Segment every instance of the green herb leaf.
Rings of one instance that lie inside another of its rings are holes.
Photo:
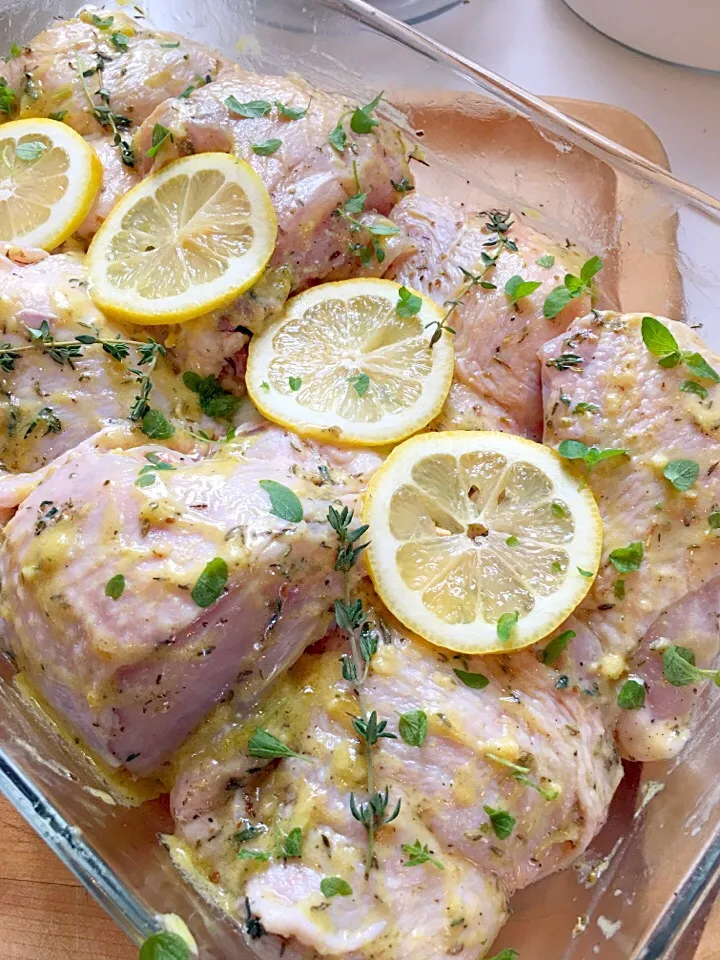
[[[413,844],[402,844],[402,851],[408,856],[408,860],[403,862],[403,866],[408,867],[412,867],[430,863],[440,870],[444,870],[444,866],[439,860],[434,857],[427,844],[421,845],[420,841],[416,840]]]
[[[270,499],[271,513],[289,522],[298,523],[303,520],[303,510],[302,503],[294,492],[284,485],[272,480],[260,480],[259,484],[268,495]]]
[[[22,141],[16,145],[15,153],[17,157],[22,160],[28,162],[37,160],[46,152],[46,144],[40,141]]]
[[[175,428],[173,424],[169,422],[162,412],[152,409],[144,415],[141,424],[142,432],[151,439],[164,440],[171,438],[175,433]]]
[[[407,177],[403,176],[399,181],[390,180],[391,184],[396,192],[401,193],[412,192],[415,188],[412,182]]]
[[[348,380],[353,386],[359,396],[361,397],[365,395],[370,385],[370,377],[365,373],[360,374],[349,377]]]
[[[588,578],[593,578],[595,574],[591,571],[588,571],[578,566],[577,569],[581,576]]]
[[[270,860],[270,855],[268,852],[245,848],[238,851],[237,858],[243,860],[243,859],[247,860],[248,859],[261,862],[266,862]]]
[[[720,376],[707,362],[699,353],[682,353],[681,358],[687,368],[696,376],[702,379],[708,379],[715,383],[720,382]]]
[[[189,960],[190,954],[188,945],[179,935],[167,931],[163,931],[152,935],[143,942],[139,954],[139,960]]]
[[[683,380],[680,385],[679,388],[681,392],[690,393],[697,395],[702,399],[706,399],[708,395],[707,389],[700,384],[693,380]]]
[[[511,948],[506,948],[492,958],[487,958],[487,960],[519,960],[519,953],[515,950]]]
[[[582,401],[577,403],[572,413],[576,414],[589,413],[595,413],[599,412],[600,408],[598,405],[588,402]]]
[[[309,103],[304,107],[293,107],[276,100],[275,105],[281,118],[295,121],[305,117],[309,108]]]
[[[613,590],[614,596],[619,600],[623,600],[626,595],[625,581],[623,579],[619,579],[614,583]]]
[[[126,583],[125,578],[122,574],[117,574],[109,579],[105,587],[105,595],[114,600],[118,600],[124,592]]]
[[[285,744],[276,737],[263,729],[257,729],[249,741],[248,746],[248,754],[251,756],[265,759],[288,758],[292,757],[307,760],[308,758],[292,750]]]
[[[628,710],[636,710],[644,707],[646,696],[646,690],[644,684],[634,679],[628,679],[623,685],[618,694],[617,699],[617,703],[620,708]]]
[[[303,832],[301,827],[296,827],[291,830],[289,834],[285,837],[283,844],[283,857],[287,859],[296,858],[300,857],[302,853]]]
[[[720,529],[720,511],[715,510],[709,514],[708,519],[708,524],[711,529],[715,530]]]
[[[720,688],[720,670],[696,668],[695,654],[687,648],[680,646],[670,646],[663,652],[663,666],[665,679],[674,686],[685,686],[699,683],[706,679],[712,680]]]
[[[347,199],[343,205],[344,212],[349,215],[362,213],[365,208],[365,204],[368,194],[364,192],[359,192]]]
[[[338,895],[343,896],[351,896],[353,891],[351,887],[347,881],[339,877],[324,877],[320,884],[320,888],[323,895],[327,898],[331,898]]]
[[[496,629],[498,638],[502,642],[508,642],[512,633],[519,620],[519,610],[512,613],[503,613],[498,620]]]
[[[646,316],[642,318],[641,331],[643,341],[648,350],[656,356],[662,357],[679,353],[679,346],[671,331],[662,322],[651,316]]]
[[[603,267],[603,262],[598,256],[594,256],[584,263],[581,268],[580,277],[583,284],[587,286],[594,277]]]
[[[671,482],[675,489],[681,492],[687,491],[696,481],[699,475],[700,469],[699,465],[696,461],[688,459],[671,460],[666,466],[663,472],[664,477]]]
[[[685,647],[674,645],[667,648],[663,654],[663,666],[665,678],[674,686],[683,686],[693,684],[698,681],[695,656],[693,652]]]
[[[48,118],[54,120],[58,122],[62,122],[69,111],[66,109],[55,112],[48,113]]]
[[[351,116],[350,126],[352,131],[358,134],[369,134],[373,128],[378,126],[379,122],[371,116],[377,107],[382,96],[382,92],[372,101],[363,107],[358,107]]]
[[[488,678],[481,674],[459,669],[454,669],[454,673],[462,683],[471,688],[476,689],[484,689],[490,682]]]
[[[546,366],[555,368],[561,371],[582,365],[584,361],[582,357],[573,353],[564,353],[556,357],[551,359],[546,362]]]
[[[222,557],[216,557],[207,564],[193,587],[191,594],[193,600],[200,608],[206,608],[215,603],[222,594],[226,586],[229,574],[227,562]]]
[[[231,837],[234,842],[239,844],[244,843],[261,835],[267,832],[267,828],[264,824],[252,825],[251,825],[236,833]]]
[[[582,459],[588,468],[590,469],[598,463],[604,460],[621,456],[629,456],[628,451],[620,449],[600,449],[595,446],[589,447],[585,444],[579,441],[571,440],[563,440],[558,447],[558,453],[566,459]]]
[[[11,89],[4,78],[0,78],[0,112],[9,115],[13,112],[16,99],[16,96],[12,88]]]
[[[110,39],[113,45],[118,50],[123,53],[127,52],[129,45],[129,39],[126,34],[119,32],[114,32],[110,35]]]
[[[514,535],[510,535],[506,540],[506,545],[512,548],[518,546],[520,542],[518,537]]]
[[[157,154],[163,144],[168,138],[172,139],[172,135],[170,131],[160,123],[155,123],[152,130],[151,147],[146,151],[146,155],[150,158],[154,158]]]
[[[564,651],[571,640],[575,639],[577,635],[575,631],[571,630],[567,630],[552,638],[543,651],[542,655],[542,659],[545,664],[550,665],[557,661]]]
[[[233,95],[229,95],[224,102],[228,109],[233,113],[245,118],[258,118],[266,116],[272,110],[272,105],[269,101],[263,100],[257,100],[246,102],[241,102]]]
[[[364,226],[367,232],[374,236],[393,236],[400,233],[400,229],[396,226],[390,223],[378,222],[380,223],[371,223]]]
[[[177,48],[181,45],[179,41],[169,41],[167,42],[160,43],[160,48],[172,49]]]
[[[498,839],[502,840],[506,839],[512,834],[516,820],[510,813],[499,809],[495,809],[489,806],[484,806],[484,810],[488,815],[493,829]]]
[[[398,292],[398,301],[396,305],[395,311],[398,316],[405,318],[409,318],[418,314],[422,307],[422,299],[404,286],[401,286]]]
[[[555,263],[555,257],[552,255],[546,254],[536,260],[536,264],[544,268],[551,268]]]
[[[112,25],[114,21],[114,15],[109,15],[106,17],[102,17],[96,14],[93,14],[92,19],[93,24],[102,30],[108,29]]]
[[[609,561],[619,573],[625,574],[639,570],[644,554],[643,544],[640,542],[632,542],[628,545],[614,550],[609,554]]]
[[[561,286],[554,289],[546,298],[543,305],[543,314],[546,319],[554,319],[573,299],[573,295],[565,286]]]
[[[183,375],[183,382],[191,391],[197,394],[200,407],[203,413],[211,417],[222,419],[229,419],[234,415],[241,403],[240,399],[222,388],[218,380],[212,375],[202,378],[196,372],[186,371]]]
[[[288,379],[290,389],[294,392],[296,392],[300,390],[302,383],[302,378],[290,376]]]
[[[540,281],[527,281],[518,275],[513,275],[505,284],[504,291],[509,298],[512,304],[516,304],[521,299],[529,295],[542,285]]]
[[[282,146],[282,140],[275,138],[271,138],[252,145],[252,150],[256,155],[263,156],[268,156],[276,152]]]
[[[399,721],[399,732],[402,739],[405,743],[412,746],[421,747],[426,739],[428,728],[427,714],[421,710],[416,710],[401,714]]]
[[[342,121],[339,121],[329,135],[328,139],[330,143],[337,151],[342,152],[345,150],[347,143],[347,135],[342,126]]]

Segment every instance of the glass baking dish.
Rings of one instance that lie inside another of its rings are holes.
[[[524,215],[543,218],[541,229],[558,239],[567,237],[605,258],[616,276],[615,298],[621,309],[666,313],[705,325],[704,335],[714,349],[720,351],[720,330],[715,315],[720,308],[720,202],[677,180],[668,173],[470,61],[451,52],[359,0],[148,0],[141,12],[157,26],[193,37],[261,72],[297,72],[321,86],[346,93],[362,103],[384,88],[388,110],[418,144],[420,160],[431,160],[446,192],[456,197],[486,195]],[[679,760],[668,764],[628,765],[608,823],[576,868],[525,890],[513,900],[514,913],[492,952],[511,945],[527,960],[689,960],[720,885],[720,839],[717,746],[718,697],[709,696],[698,711],[693,737]],[[177,914],[188,924],[206,960],[252,957],[237,927],[184,882],[157,836],[172,830],[164,798],[130,808],[111,795],[101,775],[44,723],[12,683],[12,665],[0,657],[0,788],[136,944]],[[0,50],[29,39],[55,16],[74,14],[77,0],[0,0]],[[498,142],[483,142],[483,118],[516,120],[543,147],[544,169],[530,177],[522,151],[511,145],[504,148],[502,177],[487,158],[498,153]],[[484,105],[467,124],[467,142],[449,141],[453,99]],[[572,185],[579,160],[598,189],[584,192],[582,204]],[[418,116],[433,112],[434,123],[421,132],[413,129],[413,109]],[[603,200],[607,188],[613,192],[612,216]],[[622,282],[630,263],[636,282]]]

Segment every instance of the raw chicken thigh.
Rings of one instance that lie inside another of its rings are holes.
[[[435,425],[435,429],[500,429],[538,440],[542,437],[542,399],[537,351],[545,341],[563,332],[572,320],[590,310],[590,296],[578,296],[553,319],[543,317],[543,304],[550,291],[562,283],[565,273],[579,274],[583,258],[578,251],[559,248],[527,226],[498,211],[469,214],[459,204],[412,194],[395,206],[391,218],[415,246],[415,251],[391,265],[388,277],[424,293],[443,306],[461,300],[446,321],[456,330],[455,340],[456,361],[455,378],[443,410]],[[516,276],[540,284],[533,292],[514,303],[504,290],[507,281]],[[547,256],[552,265],[543,267],[536,261]],[[471,282],[470,274],[493,288]],[[487,266],[487,257],[497,258],[496,266]]]
[[[79,345],[76,336],[92,336],[111,342],[117,339],[135,344],[149,341],[144,329],[109,322],[88,296],[84,258],[79,254],[46,255],[39,251],[36,263],[19,264],[0,254],[0,348],[15,357],[0,368],[0,460],[5,469],[13,471],[35,471],[114,421],[128,419],[140,392],[138,377],[148,366],[138,364],[137,346],[130,346],[125,360],[114,359],[98,345]],[[173,373],[161,355],[152,369],[151,406],[183,423],[210,430],[216,425],[198,409],[198,398]],[[81,355],[62,361],[52,342],[74,343]],[[40,341],[31,341],[31,333],[39,334],[45,323],[49,339],[43,348]]]
[[[381,624],[382,639],[363,692],[368,704],[396,732],[398,716],[421,710],[427,715],[427,737],[419,747],[396,739],[380,739],[373,764],[377,789],[390,788],[389,808],[402,801],[398,818],[378,830],[374,847],[378,866],[365,878],[366,829],[351,815],[350,796],[364,797],[366,772],[362,745],[350,721],[360,710],[353,688],[341,678],[338,657],[344,641],[330,634],[323,652],[307,652],[273,696],[241,729],[228,725],[224,739],[201,729],[187,751],[186,766],[202,781],[198,784],[182,769],[172,798],[178,822],[177,859],[189,852],[204,878],[212,875],[217,893],[232,902],[240,919],[247,908],[268,933],[288,938],[311,956],[435,960],[482,957],[506,917],[511,893],[574,861],[601,826],[621,772],[601,700],[582,691],[558,690],[556,672],[529,653],[497,658],[453,658],[397,628]],[[260,725],[302,755],[258,772],[259,763],[247,759],[248,736]],[[204,789],[209,770],[201,761],[209,750],[216,756],[237,757],[235,773],[214,786],[218,804],[208,811]],[[340,876],[353,891],[328,901],[320,890],[323,878]],[[490,682],[482,689],[470,689],[453,668],[483,674]],[[431,851],[432,858],[414,866],[405,846],[418,842]],[[284,856],[283,837],[302,830],[300,854]],[[509,833],[491,826],[488,809],[515,818]]]
[[[609,676],[619,677],[626,666],[648,683],[647,703],[640,711],[622,711],[618,733],[626,756],[653,761],[675,755],[687,740],[690,710],[698,690],[691,687],[676,688],[664,681],[660,645],[676,643],[694,651],[699,666],[711,666],[720,648],[720,555],[716,531],[708,520],[720,503],[720,444],[714,435],[720,423],[715,407],[720,396],[718,381],[719,360],[687,325],[663,319],[686,360],[667,367],[643,343],[641,314],[600,313],[582,318],[541,350],[546,412],[545,442],[557,447],[562,441],[576,441],[599,450],[625,450],[625,455],[606,458],[591,469],[588,479],[603,516],[605,530],[603,564],[587,598],[574,614],[598,638],[605,656],[600,663]],[[681,463],[697,479],[685,489],[678,489],[667,477],[668,465]],[[611,561],[612,552],[635,544],[635,569],[618,570]],[[688,391],[687,382],[695,383],[694,392]],[[571,357],[569,364],[557,359]]]
[[[265,686],[328,628],[333,599],[340,587],[328,544],[327,503],[342,498],[353,501],[360,482],[334,468],[323,477],[321,451],[274,427],[261,427],[203,460],[153,445],[139,446],[129,430],[109,430],[57,459],[43,474],[6,527],[0,551],[1,603],[18,664],[30,676],[52,708],[106,760],[141,775],[154,772],[220,698],[233,689],[236,704],[253,703]],[[302,498],[303,520],[284,520],[272,500],[273,484],[292,489]],[[202,586],[206,565],[212,562],[213,599]],[[121,595],[116,599],[108,585],[113,578],[123,578]]]
[[[364,210],[386,216],[400,196],[394,185],[408,177],[407,156],[409,150],[396,126],[381,120],[369,135],[350,134],[354,149],[340,152],[329,142],[329,136],[350,106],[296,78],[261,76],[233,67],[224,71],[217,82],[199,88],[186,98],[168,100],[147,118],[136,137],[141,171],[189,152],[212,151],[232,152],[251,164],[263,178],[278,216],[279,238],[270,267],[288,266],[292,272],[292,289],[295,293],[313,282],[349,275],[348,267],[360,265],[359,253],[349,250],[348,244],[367,245],[373,237],[338,211],[351,196],[365,193]],[[160,124],[173,135],[153,161],[146,156],[155,124]],[[244,116],[248,111],[229,108],[226,101],[232,97],[240,108],[247,103],[266,103],[270,108],[265,115]],[[373,249],[372,260],[379,275],[390,264],[383,235],[378,238],[380,257]],[[308,112],[298,119],[286,119],[277,104]],[[252,148],[269,143],[277,146],[267,155]]]

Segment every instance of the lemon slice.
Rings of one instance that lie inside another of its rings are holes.
[[[25,119],[0,124],[0,240],[52,250],[70,236],[87,216],[102,182],[102,166],[95,152],[81,136],[65,124],[50,119]]]
[[[369,484],[364,506],[364,522],[369,524],[371,542],[366,555],[375,587],[388,608],[408,627],[435,644],[468,654],[505,652],[533,644],[555,629],[585,597],[599,566],[602,542],[602,521],[590,489],[554,451],[532,441],[501,432],[454,432],[420,434],[395,448]]]
[[[95,236],[88,251],[90,295],[102,309],[127,321],[148,324],[182,322],[223,306],[248,289],[259,278],[273,252],[277,234],[277,219],[267,190],[260,176],[244,161],[225,153],[205,153],[177,160],[142,181],[117,203]]]
[[[252,400],[264,416],[305,436],[364,445],[388,444],[404,438],[425,426],[440,411],[452,379],[454,358],[451,334],[442,332],[431,350],[430,340],[444,316],[435,303],[385,279],[361,278],[317,286],[288,301],[281,317],[251,342],[245,381]]]

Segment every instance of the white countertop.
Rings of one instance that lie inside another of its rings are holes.
[[[624,107],[641,117],[663,141],[675,175],[720,198],[720,76],[662,63],[632,51],[603,36],[577,17],[561,0],[467,0],[462,5],[420,25],[422,31],[538,95],[567,96],[592,99]],[[677,10],[682,17],[682,3]]]

